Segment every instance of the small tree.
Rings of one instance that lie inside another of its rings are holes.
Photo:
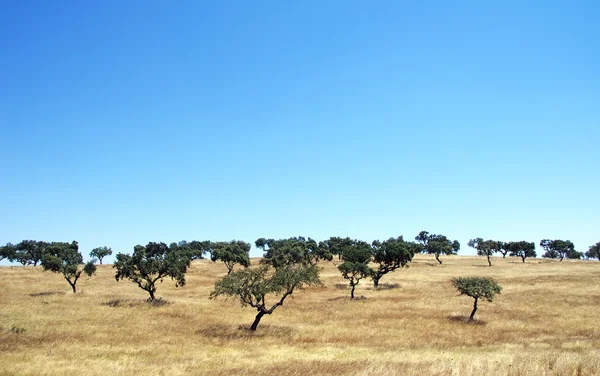
[[[380,280],[384,275],[397,269],[403,267],[408,267],[408,262],[410,262],[414,256],[415,249],[414,245],[404,241],[402,236],[395,238],[391,238],[383,242],[377,240],[372,243],[373,262],[378,264],[377,270],[372,271],[371,275],[375,288],[377,288]]]
[[[100,247],[98,247],[93,249],[90,253],[90,257],[99,259],[99,264],[102,265],[102,261],[104,257],[112,255],[112,249],[108,247],[104,246]]]
[[[238,264],[246,268],[250,266],[250,260],[249,255],[251,244],[246,242],[234,240],[230,242],[218,242],[212,243],[211,250],[212,248],[211,259],[214,263],[219,260],[225,263],[229,275],[233,270],[234,266]]]
[[[81,270],[79,266],[83,264],[83,258],[79,250],[78,242],[74,241],[72,243],[54,242],[49,244],[44,258],[42,259],[41,264],[44,270],[48,270],[57,273],[62,274],[64,278],[70,285],[74,293],[76,293],[76,284],[82,273],[92,276],[96,270],[93,260],[86,263]]]
[[[498,241],[488,240],[485,241],[481,238],[475,238],[477,239],[472,239],[468,242],[468,246],[476,249],[478,256],[487,256],[488,265],[491,267],[492,265],[491,260],[491,256],[496,252],[502,252],[503,243]]]
[[[256,330],[263,316],[272,314],[276,308],[283,305],[286,298],[295,291],[310,285],[320,284],[317,267],[313,265],[304,265],[300,264],[283,266],[274,270],[267,264],[263,264],[257,269],[242,269],[231,273],[215,283],[214,291],[210,294],[210,298],[214,299],[222,295],[238,298],[242,306],[251,306],[258,311],[254,321],[250,327],[252,331]],[[278,296],[278,300],[270,306],[266,303],[267,296]]]
[[[561,262],[565,257],[570,259],[575,258],[580,258],[581,254],[575,250],[574,244],[569,240],[553,240],[545,239],[540,241],[540,246],[546,251],[542,257],[547,258],[559,258]]]
[[[355,298],[354,292],[356,287],[360,282],[361,279],[371,276],[373,271],[368,266],[372,255],[371,250],[371,246],[367,243],[363,241],[354,240],[352,245],[347,247],[343,251],[342,255],[343,263],[337,267],[342,274],[343,278],[349,280],[351,288],[351,299]]]
[[[596,258],[600,261],[600,242],[597,243],[589,247],[589,250],[585,253],[585,257],[589,259]]]
[[[419,242],[423,245],[422,252],[430,254],[434,254],[437,261],[441,264],[443,263],[439,258],[441,254],[449,255],[453,255],[457,254],[460,249],[460,244],[457,240],[451,241],[444,235],[430,234],[426,231],[421,231],[414,239]]]
[[[501,294],[502,287],[495,282],[495,280],[491,278],[475,277],[460,277],[452,279],[452,283],[456,289],[460,292],[460,295],[466,295],[474,298],[474,302],[473,309],[468,320],[472,321],[477,310],[478,299],[482,298],[492,303],[495,294]]]
[[[353,240],[348,237],[344,238],[336,237],[331,237],[327,240],[323,241],[319,243],[319,246],[329,254],[338,256],[338,260],[342,259],[343,250],[347,247],[353,245]]]
[[[509,242],[505,244],[505,247],[509,249],[510,253],[510,256],[521,257],[524,264],[527,257],[537,257],[537,253],[535,251],[535,245],[533,242],[519,241],[517,242]]]
[[[149,242],[146,247],[139,245],[135,246],[133,255],[119,253],[116,257],[116,261],[113,267],[117,269],[115,279],[119,281],[126,278],[137,284],[140,288],[148,292],[150,296],[149,301],[155,300],[156,282],[168,277],[175,281],[175,286],[177,287],[185,285],[185,274],[191,262],[189,254],[186,250],[182,249],[175,244],[168,246],[164,243],[159,243]]]

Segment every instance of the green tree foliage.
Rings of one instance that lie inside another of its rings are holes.
[[[298,237],[294,237],[287,239],[281,239],[277,240],[261,238],[257,239],[255,243],[256,247],[264,251],[263,258],[260,262],[271,265],[277,268],[289,265],[301,264],[304,265],[314,265],[320,260],[332,260],[332,255],[327,247],[321,246],[314,240],[310,238]]]
[[[104,246],[100,247],[98,247],[93,249],[90,253],[90,257],[95,258],[99,260],[100,265],[102,265],[102,261],[104,257],[112,255],[112,249],[108,247]]]
[[[495,295],[501,293],[502,288],[493,278],[473,277],[460,277],[452,279],[452,283],[456,289],[460,292],[460,295],[466,295],[474,298],[474,302],[473,309],[468,320],[473,320],[477,307],[478,300],[481,298],[487,300],[488,302],[492,302]]]
[[[210,298],[214,299],[222,295],[238,298],[242,306],[250,306],[255,308],[258,312],[250,328],[252,332],[256,330],[263,316],[272,314],[276,308],[283,305],[286,298],[298,290],[310,285],[320,284],[318,269],[315,265],[300,264],[288,264],[275,269],[269,264],[264,264],[254,269],[241,269],[231,273],[215,283],[214,291],[210,294]],[[276,299],[275,303],[267,304],[267,299],[272,296]]]
[[[537,253],[535,251],[535,243],[531,242],[521,241],[516,242],[509,242],[504,245],[510,251],[510,256],[521,257],[524,264],[526,257],[537,257]]]
[[[540,246],[546,251],[542,257],[549,258],[559,258],[561,262],[565,257],[571,259],[577,259],[581,258],[582,254],[576,251],[573,243],[569,240],[553,240],[545,239],[540,241]]]
[[[24,240],[14,246],[14,250],[11,261],[16,261],[24,265],[30,265],[37,266],[41,262],[44,257],[44,254],[48,245],[49,244],[43,241],[28,240]]]
[[[597,243],[589,247],[589,250],[585,253],[585,257],[589,259],[597,258],[600,262],[600,242]]]
[[[11,261],[15,258],[15,247],[12,243],[8,243],[5,245],[0,247],[0,261],[4,259],[7,259]]]
[[[234,266],[238,264],[246,268],[250,266],[250,260],[249,255],[251,244],[246,242],[234,240],[230,242],[213,242],[211,246],[212,253],[211,254],[211,260],[215,262],[219,260],[225,263],[229,275],[233,270]]]
[[[372,261],[377,264],[378,264],[377,269],[372,271],[371,276],[375,288],[378,287],[380,279],[386,274],[402,267],[408,267],[408,262],[412,261],[415,253],[418,249],[417,244],[406,242],[401,235],[400,237],[395,238],[391,238],[385,241],[381,242],[377,240],[372,243]]]
[[[337,255],[339,260],[341,260],[344,249],[349,246],[353,245],[353,240],[348,237],[344,238],[338,237],[330,237],[330,239],[323,241],[319,243],[320,247],[323,249],[324,253],[328,253],[332,255]]]
[[[343,278],[349,280],[351,288],[351,299],[355,299],[355,287],[359,284],[361,279],[372,276],[373,271],[368,266],[368,264],[371,260],[372,254],[370,245],[364,241],[354,240],[352,244],[346,247],[343,251],[342,255],[343,263],[337,267],[342,274]]]
[[[140,245],[135,246],[133,254],[131,255],[119,253],[116,257],[116,261],[113,267],[117,269],[115,279],[119,281],[126,278],[137,284],[140,288],[148,292],[150,296],[149,300],[155,300],[156,282],[168,277],[175,281],[176,287],[185,285],[185,274],[191,262],[190,256],[187,250],[180,247],[175,243],[168,247],[165,243],[158,243],[150,242],[145,247]]]
[[[79,250],[78,242],[74,241],[72,243],[60,242],[55,242],[48,244],[44,257],[41,262],[43,269],[49,271],[61,274],[71,287],[74,293],[76,293],[76,285],[82,273],[92,276],[97,271],[93,261],[89,261],[80,270],[80,267],[83,263],[83,258]]]
[[[485,241],[481,238],[472,239],[468,242],[468,246],[477,249],[477,255],[487,257],[488,264],[491,268],[492,265],[491,260],[491,256],[493,256],[493,253],[498,252],[503,253],[503,246],[504,246],[503,242],[491,240],[485,240]]]
[[[195,260],[204,259],[204,254],[208,253],[212,254],[212,250],[211,245],[213,244],[209,241],[200,241],[194,240],[189,242],[184,240],[177,244],[180,249],[186,251],[190,255],[191,260]]]
[[[421,231],[415,238],[415,240],[421,243],[423,247],[422,250],[423,253],[434,254],[437,261],[441,264],[443,263],[439,258],[441,254],[450,255],[457,254],[460,249],[460,244],[457,240],[451,241],[445,235],[430,234],[426,231]]]

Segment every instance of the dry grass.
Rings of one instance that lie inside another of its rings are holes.
[[[70,286],[58,276],[32,267],[0,267],[0,375],[98,374],[157,375],[264,375],[546,375],[600,375],[600,327],[597,322],[600,305],[600,262],[529,260],[524,265],[520,260],[495,258],[493,268],[485,267],[486,259],[474,257],[445,257],[441,266],[430,256],[418,256],[409,268],[384,277],[385,288],[374,290],[368,281],[361,282],[356,293],[365,299],[350,302],[348,290],[337,285],[345,283],[332,263],[323,263],[324,286],[296,294],[272,315],[264,318],[256,334],[246,330],[256,313],[234,301],[209,300],[208,296],[216,279],[225,274],[225,266],[206,261],[194,262],[187,276],[187,285],[178,289],[169,281],[160,285],[157,294],[170,304],[158,306],[147,305],[145,293],[130,282],[115,282],[111,266],[100,266],[96,276],[79,281],[77,294],[70,293]],[[453,276],[494,276],[505,289],[494,303],[481,303],[475,325],[461,319],[470,313],[472,299],[458,296],[449,281]]]

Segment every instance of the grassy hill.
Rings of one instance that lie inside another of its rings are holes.
[[[381,281],[383,288],[375,291],[369,281],[363,280],[357,289],[358,300],[350,301],[348,285],[338,272],[334,263],[321,263],[323,286],[296,293],[270,316],[266,316],[255,333],[248,331],[256,312],[232,300],[208,300],[214,282],[226,273],[225,265],[204,260],[194,262],[188,273],[186,286],[177,288],[169,279],[158,286],[157,296],[167,300],[167,305],[153,306],[145,302],[147,294],[129,281],[116,283],[111,265],[99,266],[96,277],[81,279],[75,295],[61,276],[31,267],[0,267],[0,375],[88,374],[165,375],[203,374],[218,375],[411,375],[600,375],[600,262],[586,261],[528,259],[524,265],[518,258],[494,258],[491,269],[484,258],[461,256],[445,257],[441,266],[430,256],[418,255],[409,268],[386,275]],[[457,293],[449,281],[455,276],[492,276],[504,287],[493,303],[480,302],[475,324],[462,321],[470,312],[473,300]]]

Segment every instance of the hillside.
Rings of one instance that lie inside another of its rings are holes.
[[[524,264],[517,258],[494,258],[491,269],[484,258],[464,256],[443,257],[444,264],[439,266],[432,256],[418,255],[409,267],[385,276],[381,281],[383,288],[375,291],[369,281],[363,280],[357,288],[357,300],[351,302],[346,282],[332,263],[321,263],[323,286],[296,293],[270,316],[265,316],[255,334],[246,330],[256,314],[251,307],[242,308],[236,300],[208,299],[215,280],[226,273],[225,265],[204,260],[194,262],[187,275],[187,285],[178,288],[168,279],[158,286],[157,296],[169,302],[161,307],[146,304],[147,294],[129,281],[116,282],[110,265],[99,266],[97,274],[78,283],[78,294],[73,294],[62,276],[31,267],[0,267],[0,375],[111,374],[144,375],[152,374],[179,375],[189,374],[286,375],[489,375],[600,374],[600,327],[597,320],[600,307],[600,262],[592,261],[530,259]],[[492,276],[502,285],[503,290],[493,303],[480,302],[476,323],[468,324],[461,319],[470,313],[473,299],[459,295],[449,282],[455,276]]]

